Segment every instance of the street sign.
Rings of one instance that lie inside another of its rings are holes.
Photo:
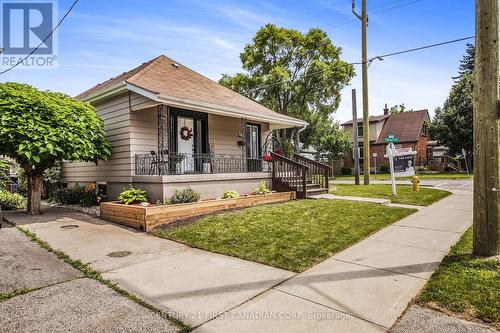
[[[385,142],[389,142],[390,144],[390,142],[395,143],[393,142],[398,142],[401,140],[394,135],[395,134],[391,134],[387,136],[384,140]]]

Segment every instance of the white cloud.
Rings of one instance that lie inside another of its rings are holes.
[[[221,6],[215,9],[222,17],[224,17],[233,23],[248,29],[255,30],[268,23],[276,23],[277,19],[270,15],[263,15],[240,7],[232,6]]]
[[[233,50],[237,49],[236,45],[224,39],[217,37],[209,37],[209,39],[217,45],[225,49],[232,50]]]

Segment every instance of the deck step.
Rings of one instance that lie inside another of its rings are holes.
[[[315,189],[307,189],[307,197],[317,195],[323,194],[327,194],[328,192],[329,191],[325,188],[317,188]]]

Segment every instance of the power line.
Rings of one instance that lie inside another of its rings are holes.
[[[388,11],[398,8],[413,4],[419,2],[423,0],[414,0],[409,2],[397,5],[387,8],[381,9],[377,11],[372,12],[371,15],[372,15],[385,12]]]
[[[392,10],[409,5],[416,3],[423,0],[414,0],[404,3],[396,5],[396,3],[399,3],[407,0],[395,0],[397,1],[393,1],[373,7],[369,8],[368,7],[368,11],[381,8],[381,9],[376,11],[370,12],[368,14],[369,16],[385,12]],[[338,22],[333,22],[329,24],[323,25],[322,28],[326,27],[335,28],[343,26],[350,23],[354,22],[355,21],[354,17],[349,19]],[[393,4],[394,6],[387,8],[382,8],[390,5]]]
[[[467,40],[473,39],[476,37],[474,36],[468,36],[470,37],[465,37],[447,41],[433,44],[427,45],[420,47],[410,49],[391,53],[386,54],[373,57],[369,59],[368,58],[368,62],[371,62],[375,60],[383,60],[383,58],[401,54],[408,53],[421,50],[435,47],[449,44]]]
[[[474,39],[474,36],[468,36],[470,37],[465,37],[447,41],[423,46],[409,49],[385,54],[372,57],[367,59],[368,64],[371,64],[375,60],[383,60],[388,57],[422,50],[426,49],[440,46],[454,43],[467,40]],[[285,80],[254,88],[249,92],[254,92],[270,87],[290,82],[292,81],[289,79]],[[324,72],[323,70],[311,73],[300,76],[302,78],[313,76],[320,74]],[[348,65],[358,65],[362,64],[362,62],[352,62]]]
[[[423,0],[394,0],[379,5],[368,8],[369,11],[379,9],[378,11],[373,11],[370,15],[376,14],[391,10],[408,5],[418,2]],[[331,26],[333,24],[337,24],[330,28],[335,28],[354,22],[354,19],[350,18],[349,19],[343,20],[339,22],[333,22],[329,24],[324,25],[320,28]],[[228,62],[226,61],[217,61],[217,62],[198,67],[204,70],[225,64]],[[301,19],[301,23],[307,22],[314,18],[321,16],[331,11],[333,9],[327,9],[316,15],[309,16],[302,20]],[[394,6],[388,8],[384,8],[392,5]],[[405,1],[410,1],[408,2],[405,3]]]
[[[69,14],[78,2],[80,0],[75,0],[64,15],[60,20],[58,23],[44,39],[26,56],[22,59],[20,59],[17,63],[6,69],[0,72],[0,75],[8,72],[16,67],[22,63],[35,53],[41,46],[43,44],[52,36],[56,29],[61,25],[64,20]]]

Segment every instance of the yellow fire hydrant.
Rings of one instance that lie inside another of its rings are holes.
[[[411,182],[413,183],[413,191],[414,191],[418,192],[419,190],[419,186],[420,180],[418,176],[416,175],[415,174],[412,178]]]

